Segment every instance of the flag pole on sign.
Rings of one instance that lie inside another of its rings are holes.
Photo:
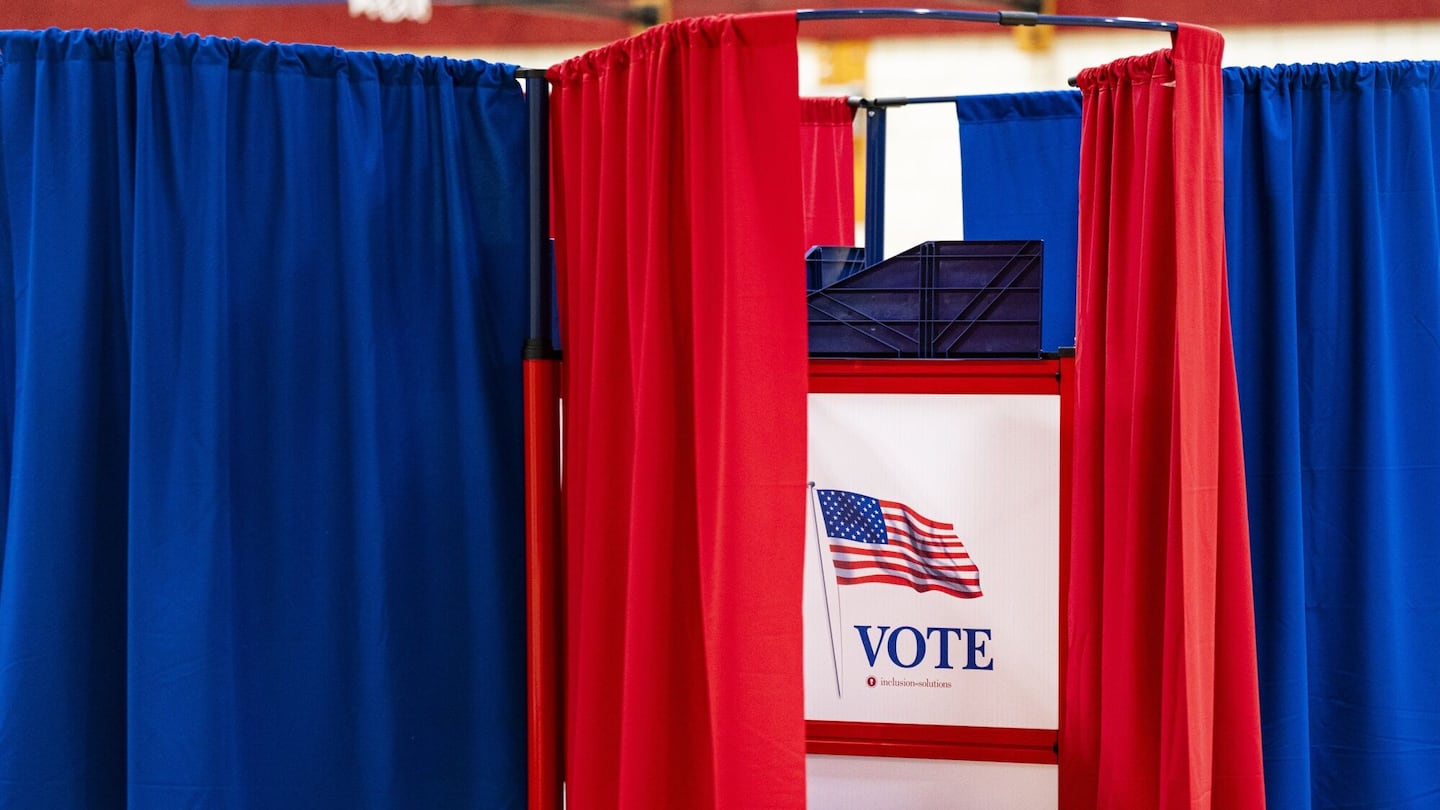
[[[837,697],[842,696],[840,665],[840,656],[837,651],[829,603],[829,588],[824,566],[825,554],[822,531],[819,520],[819,506],[815,496],[816,484],[812,480],[809,484],[810,503],[817,544],[817,561],[819,568],[821,589],[825,605],[825,611],[829,633],[837,693]],[[839,596],[837,592],[837,608],[839,607]]]

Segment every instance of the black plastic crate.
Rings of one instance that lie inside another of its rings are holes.
[[[900,358],[1021,357],[1039,356],[1041,340],[1043,245],[1041,241],[977,241],[928,241],[808,294],[810,355],[814,357],[896,357]]]
[[[864,247],[818,245],[810,248],[805,254],[807,275],[807,290],[818,290],[857,273],[864,269],[865,251]]]

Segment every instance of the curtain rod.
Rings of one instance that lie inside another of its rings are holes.
[[[857,96],[847,96],[846,103],[851,107],[859,109],[874,109],[904,106],[914,104],[950,103],[956,101],[956,96],[908,97],[888,97],[868,98]]]
[[[662,14],[659,4],[648,3],[620,6],[612,4],[585,2],[581,0],[529,0],[523,4],[517,4],[503,0],[436,0],[440,4],[481,8],[514,8],[523,12],[569,16],[587,16],[614,19],[647,27],[655,26],[660,22]]]
[[[1016,11],[975,11],[944,9],[902,8],[835,8],[831,9],[801,9],[796,12],[797,21],[813,21],[863,19],[934,19],[963,22],[991,23],[1006,26],[1029,26],[1042,25],[1147,30],[1173,32],[1179,30],[1176,22],[1129,17],[1102,17],[1061,15]]]

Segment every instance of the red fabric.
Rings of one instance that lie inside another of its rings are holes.
[[[807,357],[802,239],[795,15],[784,14],[687,19],[658,27],[551,68],[553,172],[565,374],[564,518],[567,561],[566,765],[568,805],[575,808],[799,808],[805,802],[801,610],[806,442]]]
[[[1223,220],[1222,37],[1210,29],[1182,26],[1173,48],[1082,72],[1083,124],[1071,559],[1065,707],[1061,746],[1062,805],[1068,808],[1253,808],[1265,804],[1242,449],[1226,287]]]
[[[843,97],[801,99],[801,159],[804,218],[804,243],[807,247],[817,245],[853,245],[855,241],[855,208],[853,120],[855,111]]]

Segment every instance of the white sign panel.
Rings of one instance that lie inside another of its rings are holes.
[[[811,394],[809,398],[809,487],[804,601],[806,717],[811,720],[1049,729],[1058,728],[1058,621],[1060,399],[1052,395],[938,394]]]
[[[1058,807],[1058,768],[1054,765],[810,755],[807,759],[807,806],[812,810],[1025,810],[1041,810]]]

